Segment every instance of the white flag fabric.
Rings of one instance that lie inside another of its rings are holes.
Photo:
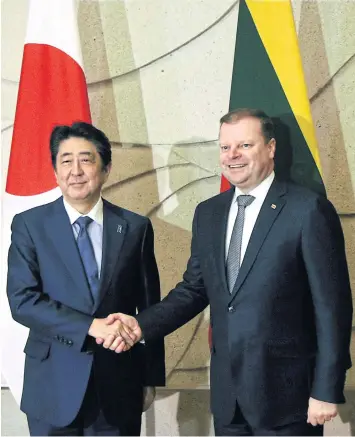
[[[23,351],[29,330],[12,320],[6,294],[6,270],[7,254],[11,236],[10,227],[14,215],[27,209],[53,201],[61,195],[56,183],[50,158],[49,145],[50,134],[54,126],[60,124],[70,124],[76,121],[91,122],[86,82],[82,64],[79,36],[77,26],[77,11],[73,0],[31,0],[30,3],[26,38],[25,42],[8,170],[6,190],[3,196],[2,257],[2,312],[1,316],[2,330],[2,373],[18,404],[21,397],[23,381],[24,357]]]

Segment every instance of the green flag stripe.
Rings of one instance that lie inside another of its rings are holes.
[[[276,73],[266,51],[245,1],[241,0],[240,4],[231,89],[229,110],[240,108],[260,108],[275,120],[277,147],[275,161],[275,173],[279,179],[290,179],[295,182],[325,195],[325,188],[315,162],[286,97]]]

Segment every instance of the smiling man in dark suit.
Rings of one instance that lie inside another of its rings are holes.
[[[69,126],[58,126],[53,130],[50,141],[51,156],[57,181],[64,196],[53,202],[27,211],[15,216],[12,226],[12,240],[8,260],[8,284],[7,291],[13,318],[30,329],[25,349],[26,357],[23,393],[21,407],[27,415],[31,435],[139,435],[144,398],[155,386],[165,384],[164,349],[163,339],[136,345],[130,352],[118,355],[95,344],[95,338],[106,339],[109,334],[114,337],[118,334],[121,322],[117,321],[108,326],[105,319],[110,313],[120,311],[133,315],[160,300],[160,284],[154,253],[154,236],[150,220],[103,200],[100,192],[109,175],[111,167],[111,146],[106,136],[90,124],[79,122]]]
[[[337,415],[337,405],[345,401],[343,393],[346,371],[351,365],[349,350],[352,320],[352,299],[342,231],[338,216],[333,206],[326,198],[294,184],[276,181],[274,173],[274,159],[276,144],[272,120],[263,111],[244,109],[230,112],[220,119],[220,162],[224,176],[229,180],[233,188],[198,205],[193,221],[191,255],[183,279],[162,302],[141,313],[135,318],[119,314],[111,315],[109,322],[120,319],[129,326],[139,340],[142,336],[148,341],[170,333],[194,317],[209,304],[211,312],[212,337],[211,360],[211,401],[217,435],[322,435],[324,423]],[[122,338],[129,339],[126,332],[122,330],[122,337],[108,336],[103,345],[119,352],[129,347],[124,345]]]

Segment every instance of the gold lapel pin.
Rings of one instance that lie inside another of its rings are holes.
[[[271,207],[272,209],[276,209],[276,205],[275,204],[271,204]]]

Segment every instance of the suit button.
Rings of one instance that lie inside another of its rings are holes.
[[[71,346],[73,345],[73,341],[72,340],[68,340],[67,343],[70,347]]]
[[[87,350],[85,353],[88,355],[92,355],[93,353],[93,351],[91,350]]]
[[[235,308],[233,305],[228,307],[228,312],[231,313],[235,312]]]

